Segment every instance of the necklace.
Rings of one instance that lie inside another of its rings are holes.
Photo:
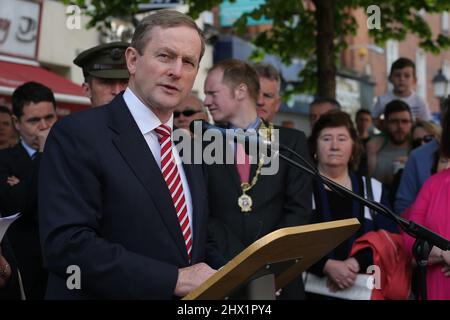
[[[258,162],[257,171],[256,169],[255,175],[252,179],[251,183],[245,182],[241,183],[242,195],[238,199],[238,205],[243,213],[247,214],[252,211],[253,200],[248,193],[256,184],[258,180],[263,165],[265,160],[265,155],[261,153],[261,156]],[[269,122],[268,128],[262,121],[260,127],[258,131],[259,135],[265,138],[271,140],[272,136],[273,124]]]

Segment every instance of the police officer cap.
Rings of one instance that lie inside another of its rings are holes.
[[[77,56],[73,62],[83,69],[83,73],[85,77],[89,75],[100,78],[117,79],[125,79],[129,78],[129,75],[125,59],[125,51],[129,44],[124,42],[114,42],[97,46],[84,51]]]

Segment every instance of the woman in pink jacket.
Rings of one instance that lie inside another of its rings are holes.
[[[415,202],[406,212],[407,218],[426,227],[440,235],[448,239],[450,238],[450,139],[450,99],[447,102],[447,110],[442,123],[443,129],[440,146],[440,155],[437,169],[438,173],[430,177],[423,186]],[[427,271],[427,297],[431,300],[441,299],[450,300],[450,250],[444,251],[437,247],[433,247],[428,260],[429,265]],[[407,248],[411,253],[414,239],[405,234],[405,242]]]

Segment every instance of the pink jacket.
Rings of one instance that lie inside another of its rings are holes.
[[[450,168],[434,175],[427,180],[420,191],[414,203],[410,208],[406,210],[403,216],[430,229],[440,235],[448,239],[450,238]],[[427,289],[428,299],[432,300],[439,299],[450,299],[450,278],[444,276],[441,270],[442,264],[436,264],[428,266],[427,273]],[[411,254],[414,239],[404,233],[405,244],[409,254]]]

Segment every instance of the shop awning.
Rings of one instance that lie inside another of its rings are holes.
[[[39,82],[48,87],[54,92],[57,103],[58,111],[58,115],[66,115],[72,112],[90,108],[90,101],[83,93],[81,86],[66,79],[59,75],[38,66],[10,62],[4,61],[0,61],[0,96],[4,96],[8,102],[14,90],[19,86],[26,82],[31,81]]]

